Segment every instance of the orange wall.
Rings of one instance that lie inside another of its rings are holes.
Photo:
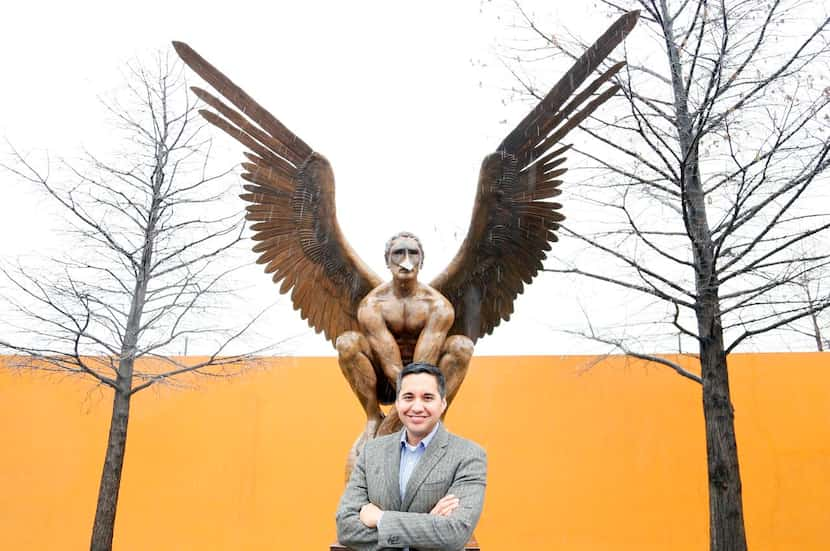
[[[450,429],[484,444],[490,457],[486,507],[476,534],[485,551],[541,550],[704,550],[707,545],[707,493],[700,387],[667,370],[615,357],[587,370],[585,357],[476,357],[447,422]],[[116,532],[115,550],[325,550],[334,538],[333,516],[341,488],[345,453],[362,427],[362,414],[332,358],[282,359],[231,380],[197,379],[198,388],[145,390],[134,400]],[[766,354],[731,356],[731,371],[749,543],[752,550],[826,550],[830,544],[830,367],[827,354]],[[87,549],[106,435],[111,394],[79,379],[0,371],[0,550]]]

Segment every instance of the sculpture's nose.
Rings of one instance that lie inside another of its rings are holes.
[[[408,271],[410,271],[413,269],[414,265],[412,261],[408,252],[406,252],[403,261],[399,264],[400,266]]]

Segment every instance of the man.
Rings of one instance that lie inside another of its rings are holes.
[[[439,421],[447,406],[446,382],[442,373],[435,365],[413,362],[399,373],[395,406],[404,428],[401,432],[371,440],[359,456],[339,505],[336,517],[339,542],[357,551],[393,549],[456,551],[462,549],[471,535],[481,513],[486,482],[486,454],[478,444],[448,433]]]
[[[401,232],[392,237],[386,244],[385,259],[393,280],[382,284],[370,291],[360,304],[357,315],[362,332],[351,331],[340,335],[336,341],[339,364],[343,373],[362,405],[367,417],[365,434],[356,445],[357,451],[368,440],[377,435],[389,434],[400,428],[397,415],[392,410],[384,423],[380,405],[393,403],[395,396],[394,383],[403,366],[411,362],[424,362],[438,366],[446,377],[447,401],[451,403],[465,375],[473,350],[473,342],[464,335],[446,336],[454,321],[453,307],[446,298],[430,286],[419,282],[417,278],[423,262],[423,249],[417,237],[409,232]]]

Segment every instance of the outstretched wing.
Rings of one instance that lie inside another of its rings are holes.
[[[290,292],[293,305],[317,332],[322,332],[332,342],[345,331],[358,329],[356,314],[359,303],[365,295],[382,281],[354,252],[343,236],[336,219],[333,173],[329,162],[288,129],[229,79],[184,43],[174,41],[173,46],[184,62],[207,82],[236,109],[204,90],[194,87],[193,92],[216,111],[200,110],[202,116],[248,148],[242,177],[249,182],[240,198],[248,202],[246,218],[252,223],[254,251],[260,254],[257,263],[266,264],[265,271],[273,274],[274,283],[281,281],[280,293]]]
[[[578,94],[573,94],[633,28],[640,12],[630,12],[619,19],[585,52],[543,99],[505,139],[494,153],[484,159],[480,172],[478,189],[469,230],[457,254],[447,268],[430,284],[449,299],[455,310],[455,322],[450,334],[463,334],[474,340],[491,333],[501,321],[510,319],[515,298],[543,267],[542,262],[557,237],[555,233],[564,217],[560,212],[561,205],[547,200],[560,194],[561,177],[566,171],[564,154],[571,146],[559,146],[562,139],[603,103],[618,91],[619,86],[611,86],[594,97],[600,87],[623,67],[623,62],[612,66]]]

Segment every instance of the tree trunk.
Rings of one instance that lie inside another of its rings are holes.
[[[700,174],[698,134],[690,112],[679,47],[675,39],[672,15],[665,0],[660,0],[663,29],[671,75],[677,129],[681,156],[681,191],[687,232],[691,242],[697,296],[696,307],[703,388],[703,404],[706,434],[709,493],[710,551],[747,551],[743,520],[741,484],[734,427],[733,411],[731,402],[720,312],[719,281],[716,265],[715,245],[709,228],[705,194]]]
[[[824,352],[823,339],[819,323],[818,322],[818,317],[814,311],[811,315],[811,319],[813,324],[815,338],[817,347],[817,351]]]
[[[110,551],[112,547],[115,519],[123,465],[129,416],[130,400],[129,389],[125,390],[120,388],[115,391],[109,436],[99,490],[97,506],[90,547],[91,551]]]
[[[701,362],[703,386],[703,404],[707,449],[710,530],[710,551],[747,551],[742,505],[742,489],[734,425],[734,411],[731,403],[726,355],[724,350],[722,329],[717,312],[703,310],[700,317],[709,318],[710,333],[701,339]]]
[[[803,284],[803,288],[807,297],[808,305],[811,310],[810,317],[813,325],[815,341],[816,341],[817,349],[820,353],[824,351],[823,340],[819,323],[817,311],[815,309],[815,302],[811,295],[809,287],[809,282],[805,281]]]
[[[147,215],[147,224],[144,230],[144,242],[141,249],[141,260],[138,264],[135,285],[131,299],[131,304],[125,328],[117,374],[115,395],[108,443],[99,491],[98,501],[90,547],[91,551],[111,551],[126,442],[133,374],[142,314],[146,301],[146,295],[149,282],[156,236],[156,229],[161,201],[161,189],[165,179],[164,169],[167,159],[166,141],[168,127],[165,123],[161,129],[163,136],[157,139],[155,153],[156,165],[151,179],[153,192]]]

